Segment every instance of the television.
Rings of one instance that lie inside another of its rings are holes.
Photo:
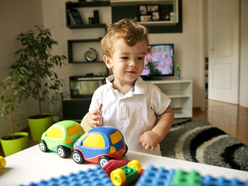
[[[164,76],[174,76],[174,44],[154,44],[148,46],[145,58],[145,68],[142,73],[141,76],[144,80],[152,80],[152,79],[156,80]]]

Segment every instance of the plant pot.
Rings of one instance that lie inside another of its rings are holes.
[[[30,128],[31,133],[33,141],[40,141],[41,139],[42,134],[53,124],[53,115],[48,113],[44,113],[41,115],[44,117],[41,118],[36,118],[37,115],[35,115],[28,117],[29,128]],[[48,116],[46,117],[43,116]]]
[[[1,138],[1,142],[2,146],[5,156],[8,156],[15,153],[20,151],[26,149],[28,144],[28,133],[26,132],[18,132],[14,133],[15,138],[17,136],[23,136],[17,139],[12,139],[12,134],[10,134],[6,135]]]

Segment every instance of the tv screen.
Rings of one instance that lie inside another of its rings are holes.
[[[154,44],[148,46],[147,51],[145,58],[145,68],[142,73],[141,76],[143,79],[148,79],[159,76],[174,76],[174,45],[172,44]]]

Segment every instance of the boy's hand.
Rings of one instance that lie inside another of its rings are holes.
[[[90,127],[94,128],[97,127],[102,126],[104,125],[102,119],[102,112],[101,110],[103,105],[101,104],[103,103],[101,103],[98,108],[92,111],[92,113],[90,113],[88,120],[88,122],[90,126]]]
[[[139,137],[139,141],[146,150],[151,150],[153,151],[157,146],[159,142],[159,136],[155,133],[152,131],[148,131],[144,133]]]

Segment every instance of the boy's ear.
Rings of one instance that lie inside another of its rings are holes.
[[[112,68],[112,58],[108,57],[110,56],[105,55],[104,54],[103,59],[106,65],[109,69]]]

